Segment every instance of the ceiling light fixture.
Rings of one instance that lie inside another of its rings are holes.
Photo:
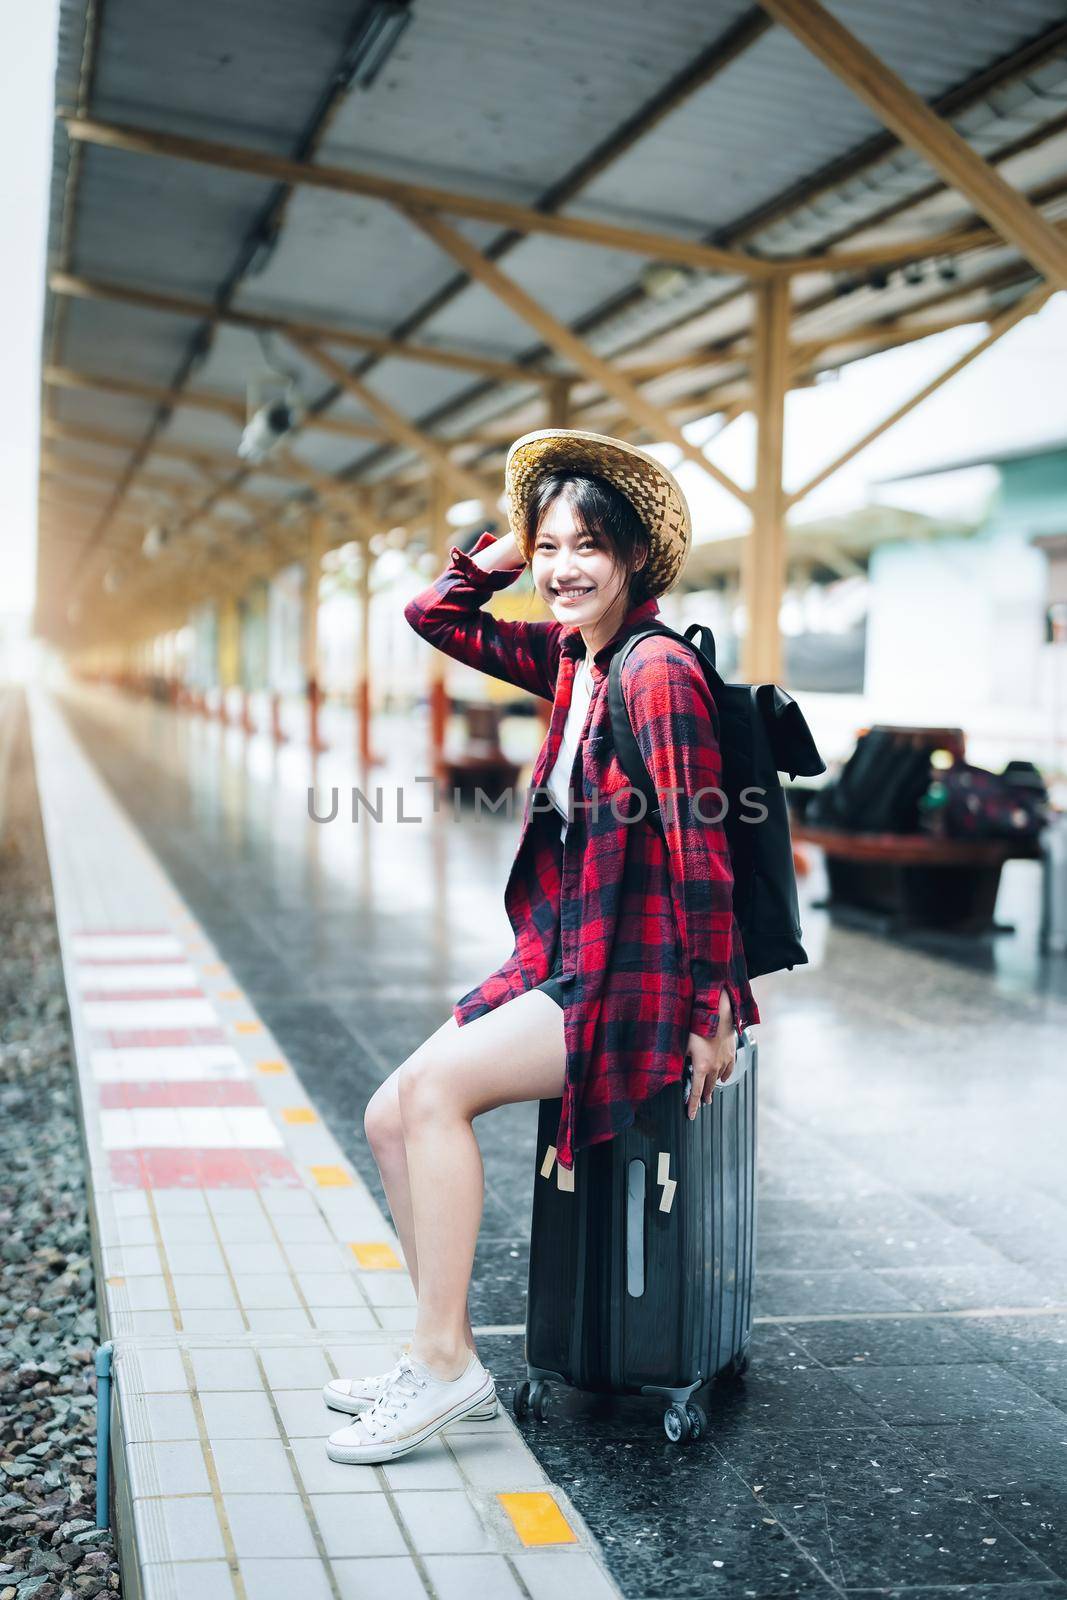
[[[408,0],[371,0],[359,17],[339,77],[347,87],[370,88],[395,48],[401,36],[411,21],[413,15]]]
[[[674,299],[686,291],[699,275],[692,269],[676,263],[654,261],[645,266],[640,275],[640,281],[646,295],[655,302],[663,303]]]

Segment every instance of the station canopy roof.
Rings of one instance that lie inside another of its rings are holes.
[[[334,544],[402,525],[425,545],[452,501],[480,498],[494,516],[507,443],[529,429],[563,422],[642,441],[680,442],[686,422],[752,406],[756,305],[767,284],[788,278],[790,382],[949,326],[1019,315],[1050,289],[1047,246],[1067,217],[1067,28],[1062,1],[834,0],[828,12],[806,0],[658,0],[543,0],[539,6],[478,0],[256,0],[61,1],[44,349],[38,629],[67,647],[177,625],[191,603],[248,586],[321,539]],[[903,142],[804,29],[839,47],[838,26],[938,115],[947,151],[920,153],[928,128]],[[992,182],[1027,197],[1041,237],[1033,249],[1026,229],[994,228],[970,181],[946,182],[961,147],[982,157]],[[289,386],[304,420],[260,464],[236,455],[249,407]]]

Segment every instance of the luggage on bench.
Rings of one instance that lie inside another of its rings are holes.
[[[668,1402],[663,1424],[669,1438],[681,1443],[700,1436],[707,1426],[702,1409],[691,1400],[695,1390],[717,1377],[745,1371],[751,1332],[755,1232],[758,1045],[748,1029],[739,1044],[733,1075],[689,1123],[679,1083],[638,1106],[635,1123],[614,1138],[578,1152],[572,1173],[559,1168],[554,1149],[561,1101],[540,1103],[526,1334],[527,1380],[515,1390],[515,1413],[544,1417],[550,1380],[593,1392],[658,1395]]]

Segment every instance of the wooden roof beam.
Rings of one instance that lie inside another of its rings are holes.
[[[237,489],[227,480],[237,464],[235,458],[193,447],[154,442],[150,454],[188,464],[202,474],[213,487],[223,491],[223,496],[242,500],[259,508],[276,506],[279,513],[293,503],[292,499],[254,494],[246,489]],[[327,485],[348,504],[362,485],[324,473],[289,454],[275,453],[264,462],[256,465],[249,475],[261,474],[316,489]],[[131,437],[59,422],[46,418],[42,422],[42,438],[63,442],[85,443],[130,452],[136,449],[141,441]],[[483,483],[481,497],[488,491]]]
[[[444,473],[459,494],[483,501],[491,492],[485,481],[453,461],[444,445],[426,433],[376,393],[357,376],[313,342],[290,335],[289,341],[304,357],[319,367],[337,386],[357,399],[363,407],[377,417],[386,434],[398,445],[417,453],[432,470]]]
[[[468,372],[475,376],[506,382],[546,383],[550,376],[535,369],[459,350],[418,345],[333,324],[233,308],[222,310],[210,301],[143,290],[130,285],[80,277],[66,273],[52,273],[48,288],[57,296],[124,305],[255,332],[287,334],[366,351],[383,358],[389,357]]]
[[[839,352],[852,346],[861,346],[852,357],[843,357],[846,362],[905,345],[976,323],[989,321],[989,314],[975,313],[972,317],[956,320],[943,320],[925,325],[903,322],[863,325],[851,330],[845,330],[821,339],[798,341],[791,346],[791,356],[798,369],[808,367],[830,351]]]
[[[828,251],[810,256],[783,259],[775,263],[781,270],[794,274],[805,272],[862,273],[878,266],[887,268],[927,260],[959,255],[973,251],[1004,246],[1005,240],[1001,233],[976,221],[942,233],[908,239],[889,240],[883,245],[873,245],[845,251]],[[1016,191],[1034,209],[1062,198],[1066,188],[1063,178],[1058,178],[1027,193]],[[1043,219],[1062,238],[1067,237],[1067,225],[1063,220]]]
[[[38,502],[40,510],[44,513],[54,513],[69,524],[78,518],[85,518],[87,513],[95,516],[99,510],[99,502],[95,501],[89,502],[51,493],[42,495]],[[145,527],[144,521],[128,513],[116,520],[116,526],[125,526],[132,532],[138,531],[143,534]]]
[[[843,186],[875,169],[899,148],[899,140],[887,129],[882,129],[752,210],[735,225],[724,242],[734,249],[827,195],[835,195]],[[1000,90],[1027,77],[1062,52],[1067,39],[1067,20],[1055,23],[1008,54],[932,99],[930,108],[942,118],[951,119],[995,95]],[[939,176],[927,188],[899,198],[869,220],[845,224],[841,237],[849,237],[932,198],[944,188]],[[1007,143],[990,158],[996,165],[1044,138],[1044,130]],[[1050,133],[1056,128],[1057,118],[1049,126]]]
[[[758,0],[765,11],[789,31],[875,113],[888,128],[926,160],[950,186],[964,196],[999,235],[1021,252],[1056,288],[1067,287],[1067,244],[1054,227],[907,84],[835,18],[818,0]]]
[[[89,373],[65,367],[49,366],[44,369],[43,383],[65,390],[104,393],[173,407],[188,406],[225,415],[243,426],[247,413],[246,401],[242,398],[203,390],[167,388],[100,373]],[[303,426],[361,440],[381,441],[385,436],[382,428],[352,420],[328,417],[309,412],[303,421]]]
[[[98,514],[108,498],[108,491],[102,483],[73,483],[65,477],[46,471],[40,477],[38,505],[43,508],[47,505],[66,503],[84,513]],[[140,493],[136,501],[131,501],[127,509],[118,514],[127,526],[139,529],[142,536],[153,524],[167,526],[182,509],[181,505],[173,501],[160,499],[155,492],[146,490]]]
[[[681,318],[680,322],[651,334],[643,334],[617,358],[625,362],[650,342],[657,342],[667,334],[683,330],[687,323],[708,313],[706,307],[690,317]],[[1043,34],[1036,60],[1041,61],[1060,49],[1067,35],[1067,21]],[[737,245],[781,214],[773,208],[769,213],[745,224],[731,236],[731,245]],[[932,184],[920,194],[908,198],[894,208],[894,215],[945,191],[946,185],[937,177]],[[965,109],[972,104],[977,95],[968,90],[958,98],[954,91],[945,101],[936,101],[937,106],[947,114],[950,110]],[[870,149],[869,162],[873,163],[897,146],[891,133],[869,142]],[[1042,203],[1057,197],[1065,191],[1060,178],[1034,191],[1029,197]],[[915,240],[906,243],[910,259],[927,259],[932,240],[936,244],[936,235],[932,235],[919,245]],[[743,285],[718,296],[714,309],[720,310],[749,293],[749,286]],[[829,297],[825,291],[820,291],[807,302],[798,302],[794,317],[800,317],[825,303]],[[958,291],[954,288],[919,306],[912,307],[913,312],[921,312],[936,304],[945,304],[958,298]],[[845,259],[845,252],[839,256],[819,256],[809,259],[812,266],[827,273],[839,259]],[[865,219],[848,225],[844,237],[864,234],[873,224]],[[1028,141],[1016,141],[1016,146],[1010,146],[990,158],[990,165],[997,166],[1009,159],[1019,143]],[[1022,56],[1029,58],[1030,50],[1025,49],[1011,58],[1017,73],[1022,69]],[[982,230],[981,239],[993,244],[1003,243],[997,235]],[[624,369],[645,379],[644,362]],[[797,206],[806,203],[806,195],[797,195],[793,201]],[[1059,119],[1049,125],[1049,136],[1059,129]],[[984,286],[985,277],[974,279],[974,286]],[[651,369],[657,364],[648,362],[648,376],[657,376]],[[1063,233],[1067,224],[1058,221],[1055,225]],[[791,270],[788,261],[778,270]],[[864,259],[864,251],[857,251],[856,258]],[[856,167],[856,171],[865,170],[865,162]],[[877,263],[884,267],[886,262],[879,258]],[[1003,274],[1003,267],[997,267],[997,274]],[[982,75],[983,83],[988,75]]]
[[[232,474],[236,468],[245,468],[238,458],[198,447],[177,445],[153,440],[148,454],[186,463],[210,475],[215,473]],[[140,447],[142,440],[113,433],[107,430],[88,428],[45,419],[42,424],[42,436],[58,440],[87,443],[132,452]],[[260,474],[280,479],[292,479],[296,474],[280,464],[281,458],[271,456],[251,469],[250,475]]]
[[[114,485],[117,475],[114,469],[92,458],[58,452],[46,448],[41,455],[42,476],[46,468],[54,476],[84,478]],[[177,501],[196,491],[199,485],[186,479],[161,474],[141,473],[137,483],[130,491],[135,494],[149,493]],[[250,499],[264,503],[266,497],[253,495]]]
[[[309,187],[373,199],[407,208],[423,208],[497,225],[525,234],[543,234],[718,273],[764,278],[774,269],[754,257],[657,232],[540,211],[533,208],[422,184],[410,184],[372,174],[320,163],[301,162],[241,146],[89,118],[64,118],[68,135],[74,141],[137,154],[182,160],[298,187]]]
[[[1055,291],[1050,285],[1043,285],[1028,295],[1013,308],[991,322],[987,334],[966,352],[815,474],[799,489],[785,497],[788,509],[805,498],[903,418],[975,360],[1022,321],[1040,310]]]
[[[171,529],[176,534],[187,532],[200,523],[216,505],[227,499],[232,499],[254,510],[269,506],[281,517],[295,503],[292,497],[277,498],[250,494],[232,483],[236,459],[216,453],[153,441],[149,454],[184,462],[192,466],[205,477],[212,487],[210,494],[191,509],[184,509],[180,520]],[[46,417],[42,419],[42,437],[65,441],[85,442],[128,451],[136,450],[140,441],[107,432],[58,423]],[[256,469],[267,475],[305,485],[321,475],[290,457],[274,457]],[[346,490],[343,480],[336,480],[339,492]],[[245,524],[246,529],[256,527],[255,523]],[[242,470],[241,477],[253,475]]]
[[[749,494],[691,444],[666,413],[646,397],[618,368],[592,350],[588,344],[540,305],[463,236],[433,212],[404,209],[410,221],[457,261],[472,279],[483,284],[515,314],[527,323],[550,348],[620,403],[632,420],[652,430],[660,439],[677,445],[686,459],[691,460],[742,503],[749,504]]]

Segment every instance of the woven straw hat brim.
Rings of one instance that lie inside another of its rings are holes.
[[[510,446],[505,469],[505,486],[510,526],[523,559],[530,561],[529,503],[537,483],[545,474],[562,469],[583,470],[608,480],[631,501],[649,532],[649,553],[644,571],[650,594],[659,596],[672,589],[681,574],[691,546],[691,517],[684,494],[672,473],[646,451],[614,438],[580,430],[549,429],[528,433]]]

